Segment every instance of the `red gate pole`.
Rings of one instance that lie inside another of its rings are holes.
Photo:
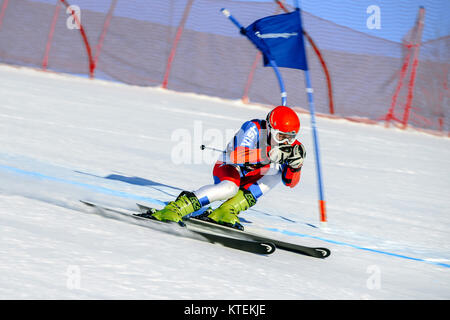
[[[176,52],[177,46],[181,37],[184,27],[194,0],[189,0],[184,10],[183,16],[179,24],[174,41],[172,45],[171,51],[167,62],[166,69],[164,77],[162,84],[162,88],[167,89],[168,81],[172,65],[173,60]]]
[[[417,37],[413,58],[412,69],[409,83],[408,88],[408,92],[402,124],[403,124],[402,129],[406,129],[409,119],[410,111],[412,103],[417,68],[419,63],[418,58],[419,53],[421,44],[422,33],[424,25],[424,21],[425,9],[421,6],[419,10],[418,24]]]

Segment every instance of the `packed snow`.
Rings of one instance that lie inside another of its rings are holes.
[[[291,190],[281,184],[259,200],[256,206],[241,214],[247,229],[290,242],[328,248],[333,252],[328,259],[317,259],[280,250],[269,256],[253,254],[101,217],[78,201],[85,200],[127,210],[136,210],[136,202],[160,208],[163,202],[173,200],[181,190],[193,190],[212,182],[212,167],[218,153],[210,150],[200,151],[201,143],[221,150],[245,120],[265,117],[270,108],[198,95],[49,73],[2,65],[0,73],[0,299],[450,299],[450,199],[450,139],[417,132],[322,118],[317,118],[328,218],[327,228],[319,225],[317,180],[309,115],[302,113],[300,138],[308,152],[299,186]]]

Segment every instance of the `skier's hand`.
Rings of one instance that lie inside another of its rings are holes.
[[[284,163],[290,155],[292,152],[292,148],[294,148],[290,145],[280,145],[272,147],[268,154],[270,161],[276,163]]]
[[[304,144],[297,144],[292,147],[292,150],[290,154],[286,159],[287,164],[291,167],[291,168],[296,169],[300,168],[303,164],[304,159],[306,156],[306,151],[303,145]]]

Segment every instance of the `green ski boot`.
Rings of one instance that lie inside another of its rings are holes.
[[[256,204],[256,199],[251,192],[243,189],[240,189],[235,196],[229,199],[207,216],[211,220],[216,223],[235,228],[242,230],[245,229],[240,222],[238,215],[240,212],[248,209]]]
[[[172,221],[175,222],[182,223],[182,217],[183,217],[197,210],[201,209],[201,205],[198,199],[195,194],[191,192],[184,191],[177,197],[178,198],[174,201],[169,202],[163,209],[157,211],[150,216],[156,220],[168,222]]]

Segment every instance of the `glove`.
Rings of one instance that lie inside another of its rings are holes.
[[[268,154],[270,161],[276,163],[284,163],[290,155],[292,152],[292,148],[294,148],[290,145],[278,145],[280,146],[276,146],[272,147]]]
[[[306,151],[303,145],[304,144],[297,144],[292,147],[292,150],[290,154],[286,159],[287,165],[294,169],[299,169],[303,164],[304,159],[306,156]]]

